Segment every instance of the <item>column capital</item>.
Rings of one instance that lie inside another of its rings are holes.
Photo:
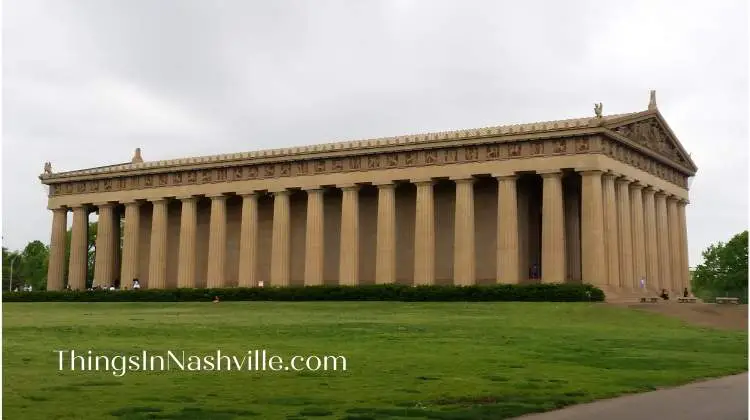
[[[322,191],[325,189],[323,186],[317,185],[313,185],[315,186],[309,186],[301,187],[301,190],[305,191],[309,193],[311,192]]]
[[[603,172],[602,173],[602,177],[611,178],[617,179],[617,178],[621,176],[621,174],[611,171],[605,171]]]
[[[561,169],[551,169],[547,170],[537,170],[536,173],[544,178],[547,177],[562,177],[563,174]]]
[[[473,183],[477,180],[475,178],[471,176],[465,177],[460,176],[457,176],[448,178],[456,183]]]
[[[63,205],[64,206],[61,206],[53,208],[48,208],[54,213],[66,213],[70,210],[69,209],[68,207]]]
[[[667,196],[667,200],[668,202],[671,201],[677,202],[681,200],[681,198],[677,196],[669,194]]]
[[[343,191],[357,191],[361,188],[360,185],[356,184],[341,184],[335,186]]]
[[[499,181],[504,180],[510,180],[514,181],[518,179],[518,175],[514,173],[509,174],[505,173],[494,173],[490,175],[495,178]]]
[[[217,200],[217,201],[220,200],[224,201],[225,200],[229,197],[228,196],[222,193],[217,193],[219,194],[209,194],[205,195],[206,197],[211,199],[212,201]]]
[[[431,178],[420,178],[418,179],[410,179],[410,183],[417,185],[434,185],[436,181]]]
[[[190,195],[188,196],[180,196],[176,197],[176,199],[181,201],[182,202],[186,202],[195,201],[199,200],[200,197],[194,195]]]
[[[603,175],[603,171],[601,169],[595,168],[576,168],[575,171],[579,173],[583,176],[599,176]]]
[[[146,200],[140,199],[132,199],[130,200],[119,201],[121,203],[127,207],[128,206],[139,206]]]
[[[680,198],[678,201],[678,205],[687,206],[690,202],[689,200],[684,198]]]
[[[655,194],[657,190],[654,186],[649,185],[645,184],[643,188],[644,193],[651,194]]]
[[[269,189],[269,193],[275,196],[288,196],[292,193],[287,189],[281,189],[283,190],[270,191]]]
[[[389,181],[383,181],[379,182],[373,183],[378,189],[384,189],[395,188],[396,186],[397,185],[393,182]]]
[[[616,182],[626,184],[632,184],[636,182],[633,178],[626,176],[620,176],[616,178]]]
[[[158,198],[150,198],[146,200],[155,204],[162,203],[167,203],[169,200],[170,199],[165,197],[162,197]]]
[[[665,198],[669,195],[664,191],[660,189],[656,189],[655,192],[655,197],[660,199]]]

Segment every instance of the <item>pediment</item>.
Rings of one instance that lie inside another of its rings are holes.
[[[687,175],[694,175],[698,169],[690,157],[658,111],[642,114],[638,117],[612,121],[604,125],[610,130],[620,136],[624,137],[644,149],[650,151],[667,159],[682,169],[688,171]]]

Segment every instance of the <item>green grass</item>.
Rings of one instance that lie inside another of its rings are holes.
[[[345,302],[315,303],[225,302],[217,305],[209,303],[51,303],[5,304],[3,319],[3,418],[46,419],[169,419],[173,420],[286,419],[501,419],[622,394],[681,384],[695,379],[746,371],[747,361],[747,333],[701,329],[667,317],[600,304],[572,303],[445,303]],[[347,372],[182,372],[174,370],[156,373],[130,372],[119,378],[107,372],[58,371],[57,349],[91,350],[101,354],[177,351],[204,354],[217,351],[241,355],[255,348],[282,356],[339,354],[347,357]]]

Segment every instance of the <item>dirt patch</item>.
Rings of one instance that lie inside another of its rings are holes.
[[[655,312],[665,315],[675,317],[687,322],[697,325],[722,329],[741,330],[748,330],[748,309],[747,305],[714,304],[715,303],[697,303],[693,304],[687,303],[665,302],[660,302],[656,304],[635,303],[614,303],[615,305],[628,307],[634,309]]]

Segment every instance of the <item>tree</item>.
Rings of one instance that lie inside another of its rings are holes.
[[[21,254],[21,262],[18,273],[24,284],[32,285],[33,290],[46,290],[47,271],[49,255],[49,248],[40,241],[36,240],[29,243],[24,249]]]
[[[720,242],[710,245],[702,254],[705,262],[696,267],[693,276],[693,288],[697,295],[706,298],[712,298],[718,296],[727,296],[738,297],[746,302],[748,286],[748,230],[734,236],[726,243]]]
[[[2,286],[3,290],[8,290],[17,286],[20,288],[23,282],[18,273],[21,261],[21,254],[17,251],[9,251],[6,247],[2,247],[2,277],[4,281]],[[12,280],[12,286],[10,283]],[[12,267],[12,273],[11,270],[11,265]]]

